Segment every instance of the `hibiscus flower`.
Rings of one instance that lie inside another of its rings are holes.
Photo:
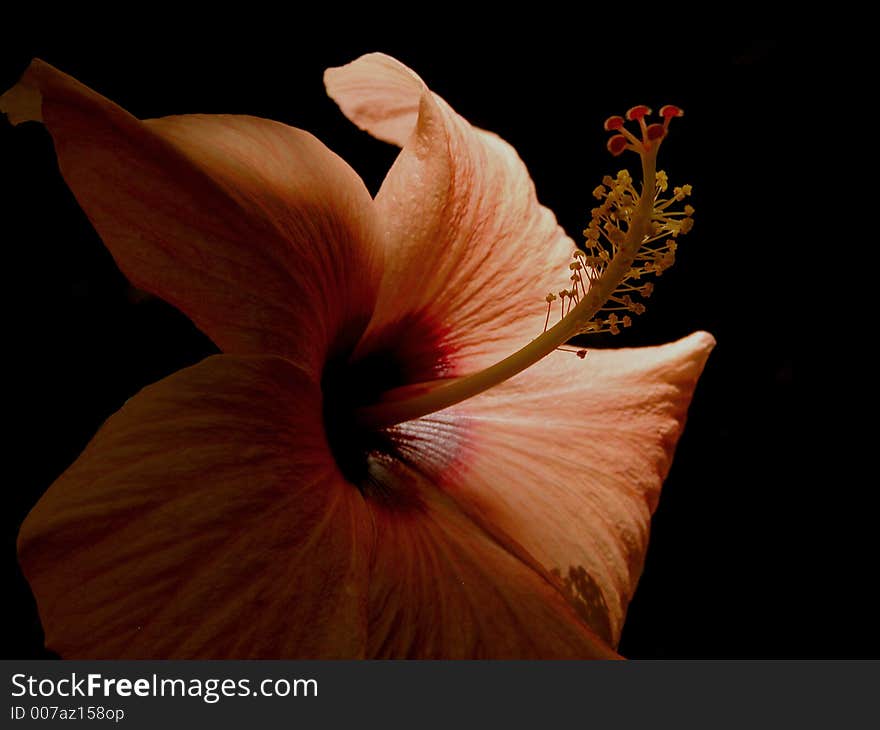
[[[11,121],[42,120],[53,137],[62,175],[130,282],[181,309],[223,352],[143,389],[104,424],[81,456],[47,491],[21,526],[19,560],[35,595],[49,648],[70,658],[307,658],[311,657],[562,658],[615,657],[624,617],[642,568],[652,514],[712,338],[703,332],[660,347],[567,353],[563,344],[578,332],[618,331],[651,292],[646,278],[671,264],[677,235],[690,227],[690,208],[673,211],[690,190],[668,187],[654,162],[676,107],[661,109],[662,123],[649,124],[646,106],[607,120],[612,154],[634,149],[642,160],[642,192],[625,171],[602,182],[582,252],[536,200],[533,184],[515,151],[497,136],[470,126],[402,63],[378,53],[325,73],[327,91],[353,123],[402,149],[374,200],[349,166],[306,131],[247,116],[178,116],[142,121],[43,61],[35,61],[0,103]]]

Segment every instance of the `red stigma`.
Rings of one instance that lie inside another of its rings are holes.
[[[611,132],[619,132],[610,138],[606,146],[613,156],[618,156],[626,149],[630,149],[641,155],[659,144],[666,136],[671,118],[683,116],[684,112],[680,107],[673,105],[665,105],[661,107],[659,114],[664,122],[647,124],[645,118],[653,112],[647,105],[638,105],[629,109],[624,116],[614,115],[607,118],[604,123],[604,130]],[[641,134],[641,139],[626,129],[626,121],[633,121],[638,123]]]
[[[633,107],[626,112],[626,119],[633,121],[643,120],[642,119],[651,113],[651,109],[644,105],[638,105]]]
[[[608,140],[607,147],[613,156],[617,156],[621,154],[628,145],[627,139],[622,135],[615,135]]]
[[[648,126],[646,132],[646,136],[649,141],[660,139],[665,136],[666,130],[663,124],[655,123]]]

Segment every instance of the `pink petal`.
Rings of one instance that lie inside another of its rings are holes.
[[[404,146],[375,199],[387,236],[386,264],[377,306],[362,353],[381,346],[405,351],[401,359],[421,366],[407,375],[413,382],[473,371],[489,365],[516,350],[542,331],[545,314],[544,296],[569,284],[567,263],[574,246],[548,210],[537,203],[533,183],[514,149],[497,136],[472,127],[404,65],[383,54],[369,54],[343,67],[330,69],[324,74],[328,93],[355,124],[381,139]]]
[[[552,581],[514,541],[496,529],[464,514],[458,505],[420,473],[397,460],[374,458],[370,470],[375,481],[394,488],[386,500],[370,500],[377,538],[371,569],[367,655],[376,658],[481,659],[555,659],[620,658],[579,619]]]
[[[332,460],[323,434],[320,388],[297,367],[281,358],[219,355],[142,390],[106,423],[83,454],[51,487],[24,522],[19,539],[20,562],[35,594],[49,647],[67,658],[209,658],[362,657],[366,638],[367,561],[373,537],[362,496],[341,478]]]
[[[308,133],[259,118],[228,116],[186,116],[140,122],[113,103],[42,61],[34,60],[19,84],[0,98],[0,109],[15,123],[31,119],[43,121],[53,137],[62,174],[119,265],[135,286],[160,296],[182,310],[226,352],[281,354],[316,370],[328,349],[354,344],[369,319],[382,267],[373,204],[361,180],[344,162]]]
[[[715,341],[707,333],[697,333],[674,343],[658,347],[604,351],[591,350],[584,361],[559,351],[505,384],[447,410],[395,428],[403,455],[469,512],[512,536],[547,571],[553,574],[582,619],[614,647],[618,643],[625,613],[641,572],[648,541],[649,523],[684,423],[694,387]]]

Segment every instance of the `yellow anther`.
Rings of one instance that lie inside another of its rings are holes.
[[[634,255],[632,264],[620,280],[618,286],[598,312],[623,309],[634,314],[642,314],[645,310],[644,303],[634,300],[633,294],[648,300],[655,286],[650,282],[634,287],[634,282],[650,274],[660,275],[675,262],[676,237],[688,232],[693,227],[693,206],[685,205],[682,209],[674,210],[674,204],[691,194],[692,187],[688,185],[673,187],[671,198],[662,196],[669,188],[668,175],[663,171],[656,171],[654,179],[654,192],[650,199],[654,206],[648,220],[642,224],[645,231],[642,248]],[[584,231],[587,254],[582,254],[583,266],[591,286],[601,285],[601,278],[625,244],[635,218],[644,207],[644,198],[633,187],[632,178],[628,171],[620,170],[614,178],[606,175],[603,179],[604,198],[599,206],[592,210],[590,222]],[[633,319],[627,314],[622,320],[613,314],[606,319],[597,317],[581,328],[580,332],[619,332],[620,326],[629,327]],[[572,275],[573,290],[579,293],[577,277]],[[572,303],[581,300],[573,294],[568,294]],[[578,271],[578,266],[570,262],[569,270]]]
[[[692,190],[692,186],[688,184],[680,187],[675,187],[673,191],[675,198],[675,200],[680,201],[691,194]]]
[[[614,335],[619,334],[620,330],[618,326],[618,319],[616,314],[612,313],[605,321],[605,325],[609,328],[609,332]]]
[[[546,302],[550,303],[556,300],[556,295],[551,292],[550,294],[549,292],[545,298]]]
[[[668,180],[666,172],[661,170],[656,173],[656,183],[657,187],[661,192],[665,192],[668,187]]]
[[[602,199],[606,194],[606,190],[604,186],[600,185],[593,190],[592,194],[594,198],[598,199]]]

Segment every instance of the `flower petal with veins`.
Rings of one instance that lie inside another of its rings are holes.
[[[560,351],[505,383],[453,408],[395,427],[403,455],[461,505],[511,535],[548,571],[556,575],[562,588],[583,619],[612,646],[617,646],[626,611],[640,575],[647,547],[650,518],[658,502],[661,485],[667,474],[697,380],[715,341],[707,333],[699,333],[661,347],[613,350],[591,350],[584,361]]]
[[[0,98],[0,109],[13,121],[42,120],[52,135],[63,176],[122,270],[135,286],[160,296],[188,315],[224,352],[279,354],[319,372],[330,348],[350,347],[363,332],[375,299],[382,263],[375,208],[363,183],[350,167],[310,134],[279,123],[247,116],[195,115],[140,121],[112,102],[42,61],[34,60],[19,84]]]
[[[320,390],[301,369],[278,357],[217,355],[143,390],[107,421],[77,461],[49,489],[23,523],[19,539],[19,560],[36,596],[48,647],[66,658],[204,658],[357,657],[365,652],[368,561],[373,531],[363,498],[339,474],[328,452],[321,421]]]
[[[325,73],[327,91],[353,123],[381,139],[403,146],[376,197],[377,212],[386,233],[385,267],[376,308],[362,350],[401,348],[407,362],[426,363],[420,372],[408,372],[411,382],[463,374],[486,367],[523,346],[541,330],[544,317],[543,296],[566,282],[568,259],[575,247],[558,224],[552,212],[539,204],[528,171],[514,149],[495,135],[471,126],[402,63],[377,52]],[[444,353],[441,361],[418,352],[420,345]]]

